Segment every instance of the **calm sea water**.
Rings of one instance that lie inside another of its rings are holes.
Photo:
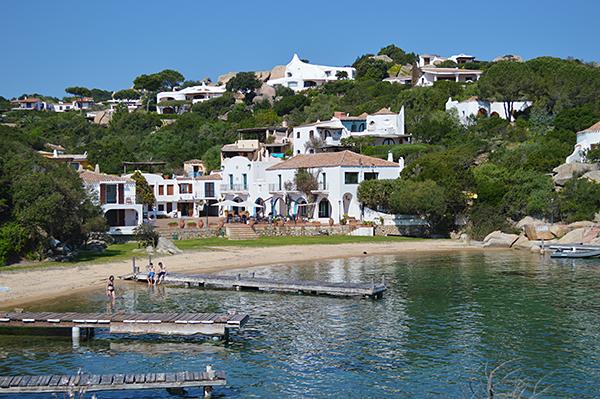
[[[600,261],[556,261],[533,254],[514,252],[461,252],[367,257],[253,268],[240,271],[267,277],[356,282],[366,282],[386,276],[388,289],[381,301],[287,294],[159,287],[148,289],[146,285],[132,283],[118,289],[117,309],[133,312],[224,312],[231,310],[249,313],[252,319],[240,332],[233,329],[229,343],[216,343],[202,337],[121,336],[98,330],[94,338],[74,349],[69,336],[38,330],[32,335],[0,330],[0,374],[47,374],[76,373],[80,365],[86,373],[135,373],[204,370],[207,364],[227,372],[228,387],[216,389],[213,396],[227,398],[265,397],[340,398],[461,398],[470,380],[477,386],[485,372],[505,363],[498,372],[496,382],[507,376],[506,384],[497,388],[506,392],[518,386],[525,388],[530,395],[534,386],[549,388],[543,398],[600,398]],[[107,307],[102,290],[26,309],[85,312],[103,312]],[[135,391],[131,392],[98,392],[98,398],[169,398],[167,391]],[[201,389],[192,389],[183,397],[202,397]],[[46,398],[52,395],[30,395],[21,397]]]

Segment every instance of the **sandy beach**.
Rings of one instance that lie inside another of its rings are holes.
[[[263,248],[221,247],[203,251],[187,251],[180,254],[168,256],[152,256],[155,266],[160,260],[165,264],[169,272],[187,272],[208,273],[232,269],[280,263],[311,261],[315,260],[407,252],[465,250],[481,250],[481,246],[473,246],[461,241],[445,239],[441,240],[431,240],[379,243],[288,246]],[[118,277],[132,272],[132,260],[116,262],[97,263],[86,265],[46,268],[29,271],[7,272],[0,273],[0,286],[11,288],[7,291],[0,291],[0,310],[11,310],[16,306],[23,306],[29,303],[37,303],[49,298],[70,295],[78,292],[96,290],[103,292],[107,278],[111,275]],[[147,255],[136,253],[137,265],[144,271],[147,263]],[[117,286],[125,282],[117,280]]]

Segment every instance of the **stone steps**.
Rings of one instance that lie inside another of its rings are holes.
[[[253,230],[251,226],[244,224],[233,224],[231,225],[225,226],[227,235],[229,240],[237,240],[258,239],[259,237],[257,233]]]

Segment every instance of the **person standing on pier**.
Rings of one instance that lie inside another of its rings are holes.
[[[116,298],[114,283],[114,276],[112,275],[108,278],[106,286],[106,294],[108,298],[107,309],[107,313],[111,313],[114,307]]]

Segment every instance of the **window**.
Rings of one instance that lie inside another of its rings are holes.
[[[365,172],[364,175],[364,180],[377,180],[378,178],[378,172]]]
[[[345,172],[345,184],[358,184],[358,180],[359,174],[358,172]]]
[[[205,185],[205,197],[207,197],[214,198],[215,196],[214,183],[212,182],[206,182]]]
[[[179,190],[180,194],[188,194],[192,193],[192,184],[184,183],[183,184],[179,184]]]
[[[158,188],[158,194],[160,195],[164,195],[164,185],[159,185]]]
[[[318,214],[319,212],[319,218],[329,218],[330,216],[330,205],[328,200],[324,199],[319,202],[319,209]]]
[[[283,189],[282,186],[282,176],[280,173],[278,176],[278,190],[282,190]]]
[[[325,130],[325,138],[331,137],[331,132],[329,130]]]
[[[358,131],[357,128],[356,124],[352,124],[351,127],[351,132],[356,132]]]
[[[331,75],[331,71],[325,71],[325,75],[328,77],[332,76]]]
[[[167,185],[167,195],[173,195],[173,187],[175,186],[171,185]]]
[[[166,206],[167,204],[166,211],[167,213],[171,213],[173,208],[172,207],[172,203],[167,203]]]
[[[310,130],[312,131],[309,131],[309,137],[310,139],[314,138],[314,131]]]
[[[234,179],[233,174],[229,174],[229,189],[232,190],[234,189]]]
[[[395,141],[393,139],[387,138],[383,141],[383,145],[395,145]]]
[[[298,130],[296,138],[297,137],[299,140],[300,138],[300,130],[299,132]]]
[[[164,212],[164,204],[158,204],[158,211],[160,212]]]
[[[327,190],[327,186],[326,173],[322,173],[322,185],[321,189],[323,190]]]
[[[297,87],[298,85],[298,83],[296,82],[289,82],[288,85],[288,87]]]
[[[247,182],[247,174],[243,173],[245,174],[242,174],[242,178],[243,190],[247,190],[248,189]]]

